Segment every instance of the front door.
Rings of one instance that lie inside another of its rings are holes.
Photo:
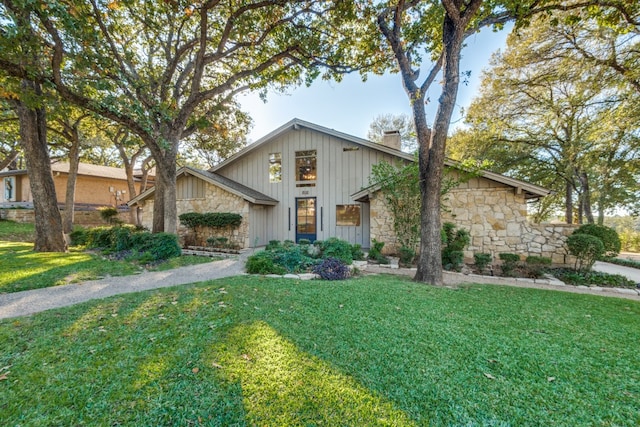
[[[307,239],[311,242],[315,241],[317,237],[316,228],[316,198],[296,198],[296,243],[298,243],[300,239]]]

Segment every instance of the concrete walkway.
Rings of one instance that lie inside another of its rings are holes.
[[[640,283],[640,269],[632,268],[604,262],[596,261],[593,270],[605,273],[612,274],[616,274],[624,276],[636,283]]]
[[[245,260],[251,253],[246,253],[233,258],[158,272],[145,272],[138,275],[113,277],[81,283],[57,286],[14,293],[0,294],[0,319],[8,318],[32,314],[51,309],[69,306],[94,299],[98,299],[120,294],[130,293],[191,283],[239,275],[243,273]]]

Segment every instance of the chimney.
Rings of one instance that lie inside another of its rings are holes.
[[[384,131],[383,135],[382,144],[383,145],[396,150],[401,151],[401,138],[399,130],[392,130],[390,131]]]

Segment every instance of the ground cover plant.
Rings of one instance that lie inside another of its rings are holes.
[[[640,364],[636,344],[640,338],[640,304],[636,301],[531,289],[474,285],[453,289],[428,287],[400,277],[370,276],[339,282],[315,282],[243,276],[193,285],[120,296],[22,318],[0,321],[0,413],[6,425],[347,425],[351,426],[548,425],[584,426],[599,425],[634,426],[640,424]]]

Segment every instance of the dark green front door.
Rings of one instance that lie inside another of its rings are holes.
[[[296,198],[296,243],[298,243],[300,239],[307,239],[311,242],[315,241],[317,237],[316,228],[316,198]]]

